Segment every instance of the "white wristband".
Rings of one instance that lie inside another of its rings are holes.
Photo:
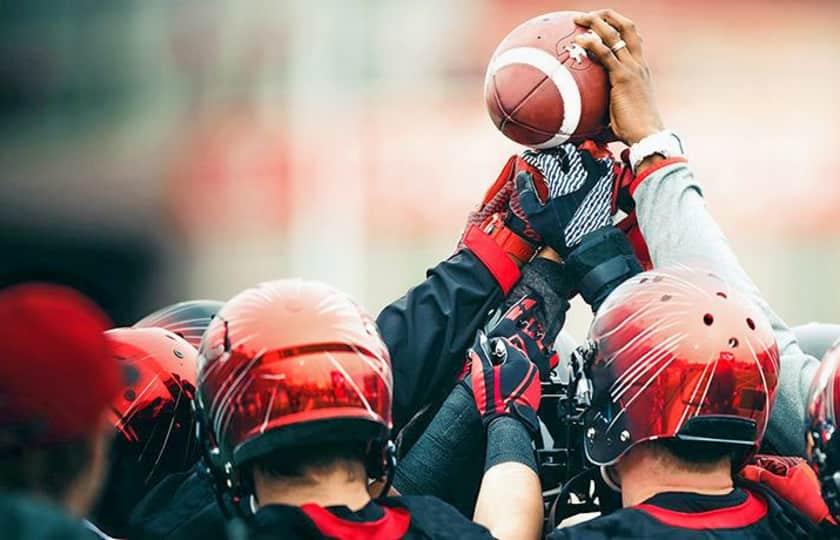
[[[677,157],[683,157],[685,153],[681,140],[677,134],[669,130],[664,130],[645,137],[630,147],[630,161],[634,174],[640,162],[653,155],[661,155],[666,158]]]

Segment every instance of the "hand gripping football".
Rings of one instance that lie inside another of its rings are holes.
[[[605,68],[588,57],[586,51],[574,42],[574,36],[588,31],[572,22],[578,12],[564,11],[538,16],[521,24],[503,39],[494,53],[488,66],[485,81],[485,99],[489,114],[498,129],[515,142],[537,149],[551,148],[568,141],[577,142],[603,135],[609,121],[609,81]]]

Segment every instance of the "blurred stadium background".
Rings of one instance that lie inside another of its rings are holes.
[[[485,113],[482,95],[483,70],[497,42],[517,23],[546,11],[602,8],[601,3],[494,0],[359,0],[74,2],[35,0],[0,3],[0,273],[5,281],[28,277],[61,278],[95,294],[119,323],[129,323],[157,305],[195,297],[225,298],[257,281],[290,276],[317,277],[350,291],[374,312],[423,278],[425,270],[452,252],[467,213],[516,147],[497,132]],[[734,243],[741,260],[775,308],[793,325],[815,319],[840,323],[840,184],[838,180],[840,49],[839,2],[627,0],[609,4],[635,19],[645,38],[666,124],[682,133],[711,208]],[[580,339],[591,317],[577,304],[567,326]]]

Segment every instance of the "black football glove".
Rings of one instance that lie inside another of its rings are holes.
[[[564,257],[588,234],[612,223],[612,195],[614,178],[613,161],[610,157],[596,158],[587,150],[580,150],[574,144],[568,143],[552,149],[541,151],[527,151],[523,153],[523,160],[539,171],[548,187],[548,200],[543,203],[538,194],[532,173],[520,172],[516,178],[516,188],[521,206],[525,213],[530,226],[539,233],[545,243]]]

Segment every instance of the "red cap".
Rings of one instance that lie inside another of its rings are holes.
[[[110,401],[120,389],[120,372],[104,334],[109,324],[107,316],[91,301],[72,289],[49,284],[23,284],[0,291],[0,431],[16,445],[29,446],[36,444],[66,441],[82,438],[95,432]]]

